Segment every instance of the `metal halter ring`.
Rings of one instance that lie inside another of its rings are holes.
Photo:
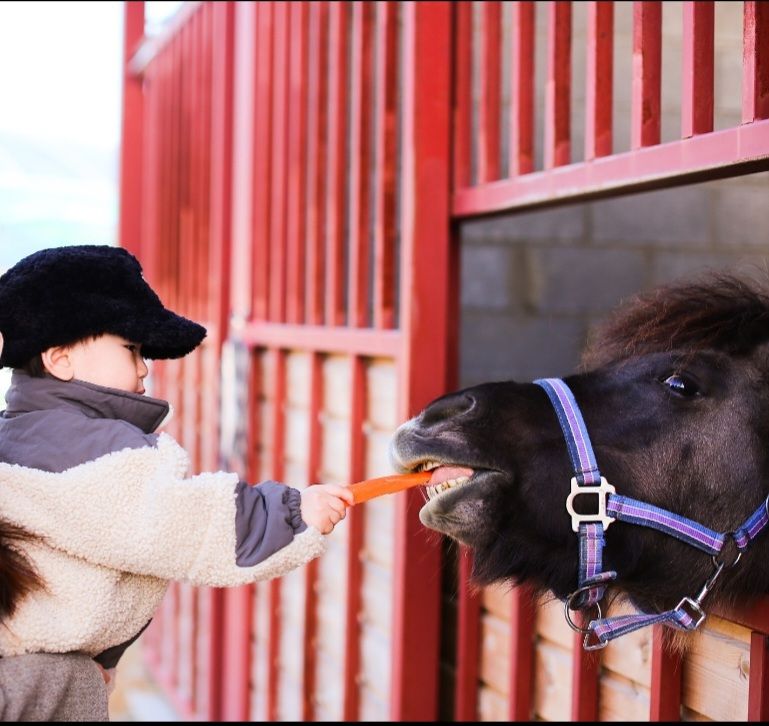
[[[577,610],[577,608],[570,607],[574,599],[584,591],[589,590],[595,586],[594,584],[592,585],[585,585],[571,593],[566,599],[564,603],[564,611],[566,620],[571,629],[584,634],[588,634],[591,632],[589,628],[585,628],[578,625],[571,619],[569,612],[571,610]],[[597,610],[597,619],[601,619],[602,615],[601,607],[599,603],[594,603],[594,606]]]
[[[737,549],[737,554],[733,561],[730,563],[723,562],[718,559],[717,555],[712,555],[712,561],[715,567],[717,568],[722,565],[729,569],[735,566],[740,560],[743,553],[737,546],[734,531],[725,532],[725,537],[729,537]]]

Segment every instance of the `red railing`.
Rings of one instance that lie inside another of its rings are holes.
[[[741,125],[714,128],[714,3],[684,2],[680,139],[661,141],[662,6],[658,1],[633,3],[631,75],[618,80],[613,63],[616,6],[610,2],[587,2],[584,44],[572,31],[574,7],[570,2],[351,2],[187,2],[166,36],[141,43],[143,3],[126,3],[127,80],[122,156],[121,243],[138,254],[165,303],[206,324],[210,335],[200,354],[155,366],[156,393],[180,404],[173,432],[191,452],[196,469],[218,467],[219,374],[223,344],[246,347],[248,396],[244,473],[252,480],[288,474],[290,361],[297,351],[309,356],[306,436],[301,485],[328,477],[324,462],[325,360],[342,356],[348,375],[345,472],[351,481],[367,475],[370,382],[366,372],[374,359],[390,361],[397,371],[397,419],[402,421],[457,382],[459,223],[467,218],[769,169],[769,13],[766,2],[744,2]],[[338,717],[356,721],[365,715],[364,692],[372,677],[361,644],[368,516],[363,508],[349,512],[342,562],[332,577],[314,562],[302,572],[302,606],[279,581],[222,592],[174,586],[144,640],[154,671],[183,715],[210,719],[285,718],[284,608],[301,607],[300,714],[304,721],[322,717],[330,699]],[[392,563],[389,681],[385,719],[437,719],[441,552],[416,519],[419,499],[404,493],[397,501],[391,547]],[[458,721],[478,716],[481,604],[466,584],[469,558],[460,558],[454,715]],[[534,612],[528,591],[520,588],[511,597],[508,713],[512,720],[532,717],[534,679]],[[767,620],[764,601],[745,612],[723,615],[752,629],[748,718],[767,718]],[[681,664],[662,647],[661,631],[654,632],[650,720],[677,719],[681,710]],[[582,650],[579,635],[572,646],[571,717],[595,720],[598,714],[600,660]],[[319,643],[325,596],[343,591],[341,662],[325,673]],[[574,53],[584,53],[584,135],[574,149]],[[630,115],[619,120],[612,111],[618,82],[630,88]],[[544,86],[538,89],[534,56],[544,41]],[[619,123],[628,123],[629,150],[616,149]],[[544,112],[536,117],[539,89]]]
[[[512,3],[510,23],[501,24],[501,2],[459,3],[456,36],[456,101],[454,135],[455,154],[453,215],[463,217],[596,197],[751,172],[767,167],[766,154],[769,124],[769,8],[762,2],[744,2],[742,97],[742,125],[714,131],[714,2],[683,2],[681,139],[661,143],[662,2],[634,2],[632,24],[632,76],[620,81],[631,85],[630,150],[617,153],[613,147],[612,91],[615,81],[612,55],[614,2],[587,2],[585,46],[577,51],[585,54],[585,115],[582,161],[573,162],[571,123],[572,59],[572,5],[569,1]],[[545,91],[543,119],[535,119],[534,68],[536,33],[534,13],[547,14]],[[534,169],[533,158],[537,120],[543,125],[543,168]],[[510,65],[507,109],[503,109],[499,68],[503,60]],[[503,129],[509,154],[506,173],[502,172]],[[504,110],[509,120],[504,129],[500,123]],[[509,48],[509,58],[500,59],[503,47]],[[477,129],[473,130],[473,109],[477,109]],[[475,12],[478,29],[473,33],[472,17]]]

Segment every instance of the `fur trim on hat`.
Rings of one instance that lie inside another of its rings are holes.
[[[180,358],[196,348],[207,334],[204,327],[167,309],[144,279],[139,261],[125,249],[104,245],[81,245],[41,250],[24,258],[0,277],[0,331],[4,339],[0,367],[23,367],[34,357],[50,347],[71,344],[92,336],[113,334],[142,345],[142,356],[151,359]]]

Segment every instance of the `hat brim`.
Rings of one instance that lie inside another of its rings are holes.
[[[143,319],[140,326],[126,330],[126,337],[142,345],[142,356],[149,359],[170,359],[181,358],[194,350],[203,340],[206,336],[206,328],[165,308]]]

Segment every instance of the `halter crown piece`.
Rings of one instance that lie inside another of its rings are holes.
[[[749,545],[769,523],[769,496],[737,530],[731,532],[719,533],[681,516],[625,496],[617,495],[615,489],[601,476],[582,415],[571,390],[563,380],[556,378],[534,380],[546,392],[554,408],[565,438],[574,474],[571,480],[571,491],[566,500],[566,508],[572,519],[572,529],[578,533],[580,559],[578,588],[565,599],[565,617],[571,628],[585,634],[583,648],[588,651],[604,648],[612,639],[646,626],[661,623],[680,630],[696,630],[707,617],[701,604],[724,569],[736,565]],[[675,609],[656,614],[640,614],[603,618],[599,604],[609,583],[617,578],[616,571],[602,571],[602,555],[604,544],[604,530],[616,520],[653,528],[677,538],[711,555],[714,570],[695,597],[683,597]],[[594,606],[599,616],[583,628],[574,623],[569,610],[582,610]],[[597,499],[596,512],[589,514],[576,513],[573,501],[580,496],[591,496]],[[718,558],[728,540],[733,540],[738,551],[731,563]]]

